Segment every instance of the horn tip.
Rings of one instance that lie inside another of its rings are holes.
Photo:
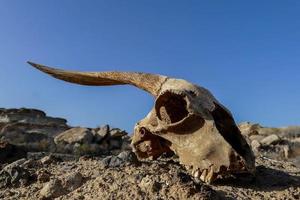
[[[38,64],[35,63],[30,61],[27,61],[27,63],[34,67],[38,67]]]
[[[42,70],[40,71],[44,71],[48,68],[44,66],[30,61],[27,61],[27,63],[37,69]]]

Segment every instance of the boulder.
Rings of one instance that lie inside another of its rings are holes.
[[[92,142],[93,138],[93,133],[92,135],[91,129],[79,127],[74,127],[76,128],[72,128],[66,131],[61,133],[54,138],[54,142],[57,144],[61,143],[66,144],[77,144],[75,143],[84,144],[88,144]]]
[[[271,135],[270,135],[264,138],[260,141],[263,145],[269,145],[273,144],[272,145],[276,144],[281,141],[281,139],[278,135],[274,134],[273,134]]]

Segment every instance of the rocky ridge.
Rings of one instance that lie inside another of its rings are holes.
[[[121,150],[129,149],[130,138],[126,132],[117,128],[111,128],[107,125],[95,128],[73,127],[67,125],[67,120],[60,118],[49,117],[42,111],[34,109],[28,109],[24,108],[18,109],[6,109],[0,108],[0,140],[2,145],[1,149],[6,149],[4,144],[8,143],[6,148],[8,149],[12,146],[16,149],[21,149],[26,152],[51,152],[81,155],[89,154],[96,155],[104,154],[115,151],[117,153]],[[0,155],[0,160],[2,160]]]

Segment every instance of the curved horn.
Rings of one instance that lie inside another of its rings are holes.
[[[148,92],[155,96],[157,96],[162,84],[164,83],[167,77],[159,75],[146,73],[128,72],[118,72],[114,71],[110,72],[85,72],[69,71],[58,69],[53,68],[45,66],[28,61],[28,63],[39,70],[44,72],[56,78],[69,82],[83,85],[96,86],[120,85],[129,84],[135,86]]]

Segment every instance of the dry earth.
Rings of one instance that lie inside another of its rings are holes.
[[[255,177],[232,177],[218,181],[214,184],[210,186],[205,184],[190,177],[182,167],[178,163],[176,158],[161,158],[156,161],[145,161],[141,162],[137,161],[131,152],[123,152],[121,155],[102,158],[77,157],[51,156],[46,156],[40,159],[22,159],[5,167],[2,171],[2,183],[6,181],[0,190],[0,198],[3,199],[117,199],[300,199],[300,170],[290,163],[277,161],[262,157],[257,157],[257,172]],[[15,181],[4,179],[3,171],[9,172],[6,175]],[[7,170],[12,164],[14,169]]]

